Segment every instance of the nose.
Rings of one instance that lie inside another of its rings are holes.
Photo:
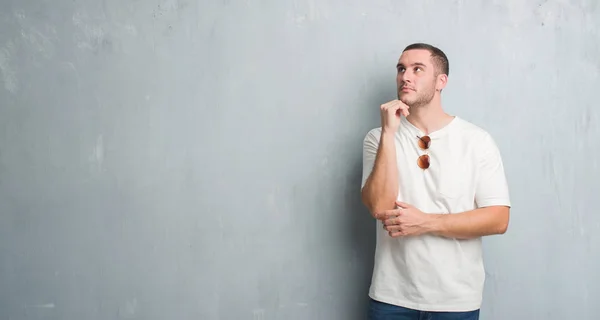
[[[413,79],[412,75],[407,71],[403,72],[399,72],[398,75],[397,79],[399,83],[412,83]]]
[[[408,70],[402,74],[402,80],[407,83],[412,83],[413,79],[413,74]]]

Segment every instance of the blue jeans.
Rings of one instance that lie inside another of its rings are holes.
[[[410,309],[385,303],[370,299],[368,315],[369,320],[479,320],[479,310],[464,312],[429,312]]]

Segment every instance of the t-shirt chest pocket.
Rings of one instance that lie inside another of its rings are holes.
[[[437,191],[440,196],[444,198],[460,198],[468,196],[473,196],[473,175],[469,168],[470,164],[465,162],[461,163],[458,159],[453,159],[448,161],[441,161],[440,165],[440,169],[438,172]]]

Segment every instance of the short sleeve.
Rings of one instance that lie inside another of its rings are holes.
[[[499,149],[491,136],[486,133],[478,147],[480,151],[480,156],[478,160],[479,165],[477,179],[477,185],[475,193],[475,201],[478,208],[493,206],[511,206],[509,194],[509,190],[502,159]]]
[[[379,138],[377,133],[378,129],[373,129],[368,132],[363,141],[363,153],[362,162],[363,164],[361,189],[363,188],[367,180],[373,169],[375,161],[379,143]]]

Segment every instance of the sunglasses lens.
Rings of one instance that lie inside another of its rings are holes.
[[[430,164],[429,157],[428,155],[423,155],[419,157],[417,163],[418,161],[418,165],[421,169],[425,169],[429,168]]]
[[[420,138],[419,139],[418,144],[419,142],[419,147],[422,149],[428,149],[431,143],[431,138],[428,136],[424,136]]]

